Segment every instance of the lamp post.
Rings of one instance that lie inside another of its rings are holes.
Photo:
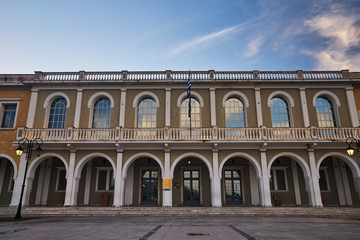
[[[24,191],[26,176],[28,167],[28,163],[31,158],[32,153],[34,145],[35,144],[36,144],[36,148],[35,150],[37,154],[39,157],[42,151],[41,146],[43,143],[42,139],[38,138],[31,140],[30,140],[26,138],[23,138],[18,141],[18,146],[16,149],[16,155],[19,157],[25,152],[26,156],[25,160],[26,162],[24,176],[21,192],[20,198],[16,215],[15,214],[15,219],[22,219],[21,215],[21,211],[23,195]],[[25,151],[24,150],[25,147]]]
[[[348,144],[347,153],[349,156],[353,156],[355,149],[351,146],[354,144],[358,153],[358,157],[360,157],[359,155],[360,153],[360,140],[358,140],[352,137],[348,137],[346,140],[346,144]]]

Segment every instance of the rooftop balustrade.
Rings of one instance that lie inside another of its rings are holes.
[[[188,79],[190,74],[191,80],[199,81],[204,80],[213,80],[217,81],[226,80],[334,80],[343,79],[349,76],[349,70],[337,71],[256,71],[258,70],[250,71],[221,71],[217,72],[213,70],[207,71],[172,71],[168,70],[166,71],[153,71],[149,72],[133,71],[109,72],[87,72],[83,71],[75,72],[35,72],[35,81],[113,81],[163,81],[167,80],[178,81],[183,81]]]
[[[44,142],[49,141],[128,141],[211,141],[242,141],[246,142],[267,141],[281,142],[298,141],[318,141],[331,142],[336,141],[343,142],[346,138],[351,137],[358,138],[360,135],[360,128],[319,128],[315,127],[303,128],[267,128],[265,127],[257,128],[195,128],[191,129],[187,128],[122,128],[118,127],[110,129],[79,129],[75,128],[57,129],[31,129],[20,127],[17,132],[17,140],[25,137],[29,139],[41,138]]]

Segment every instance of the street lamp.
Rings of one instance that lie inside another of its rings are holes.
[[[354,144],[359,155],[360,151],[360,140],[358,140],[352,137],[350,137],[346,139],[346,144],[348,144],[347,153],[349,156],[353,156],[354,152],[355,152],[355,149],[351,146]]]
[[[23,138],[18,141],[18,146],[16,149],[16,155],[19,157],[25,152],[26,156],[25,160],[26,162],[24,176],[21,192],[20,198],[16,215],[15,214],[15,219],[22,219],[21,214],[22,200],[24,191],[26,176],[28,167],[28,163],[31,158],[32,153],[34,144],[37,146],[35,150],[37,153],[37,157],[38,155],[39,157],[42,152],[41,146],[43,143],[42,139],[38,138],[34,139],[35,140],[30,140],[26,138]],[[26,151],[24,151],[23,145],[25,147]]]

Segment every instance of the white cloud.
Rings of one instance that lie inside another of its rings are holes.
[[[263,36],[259,36],[259,37],[249,42],[248,46],[248,50],[245,55],[249,57],[251,57],[258,53],[260,49],[260,48],[264,41],[264,37]]]
[[[349,69],[352,71],[360,71],[360,54],[353,49],[360,48],[360,27],[357,23],[360,19],[358,15],[348,15],[337,13],[330,13],[317,16],[311,19],[304,21],[304,26],[308,28],[311,32],[316,32],[321,37],[327,39],[326,47],[317,51],[309,51],[304,53],[312,56],[317,60],[319,69]]]
[[[169,56],[173,56],[189,50],[194,48],[200,45],[203,45],[213,40],[227,36],[231,34],[239,28],[239,25],[235,25],[237,26],[230,27],[204,36],[196,38],[190,41],[185,43],[174,49],[167,55]]]
[[[184,43],[170,51],[166,56],[171,57],[187,51],[193,50],[197,48],[213,42],[221,40],[239,31],[247,28],[251,28],[261,23],[259,20],[263,19],[263,17],[259,17],[231,27],[226,28],[222,30],[211,33],[207,35],[201,36],[189,41]]]

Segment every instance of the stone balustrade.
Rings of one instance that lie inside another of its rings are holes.
[[[337,141],[342,142],[349,137],[360,138],[360,128],[319,128],[315,127],[305,128],[268,128],[264,127],[260,128],[194,128],[191,129],[187,128],[122,128],[118,127],[110,129],[79,129],[75,128],[57,129],[31,129],[20,127],[17,132],[17,140],[25,137],[29,139],[41,138],[45,141],[160,141],[164,140],[171,141],[241,141],[249,142],[255,141],[281,141],[285,142],[294,141],[322,141],[326,142],[331,141]]]
[[[256,71],[258,70],[250,71],[221,71],[217,72],[213,70],[207,71],[172,71],[168,70],[166,71],[138,72],[123,71],[119,72],[87,72],[83,71],[75,72],[35,72],[35,81],[113,81],[159,81],[163,80],[182,81],[189,79],[189,73],[191,80],[199,81],[204,80],[277,80],[333,80],[343,79],[349,76],[349,70],[337,71]]]

